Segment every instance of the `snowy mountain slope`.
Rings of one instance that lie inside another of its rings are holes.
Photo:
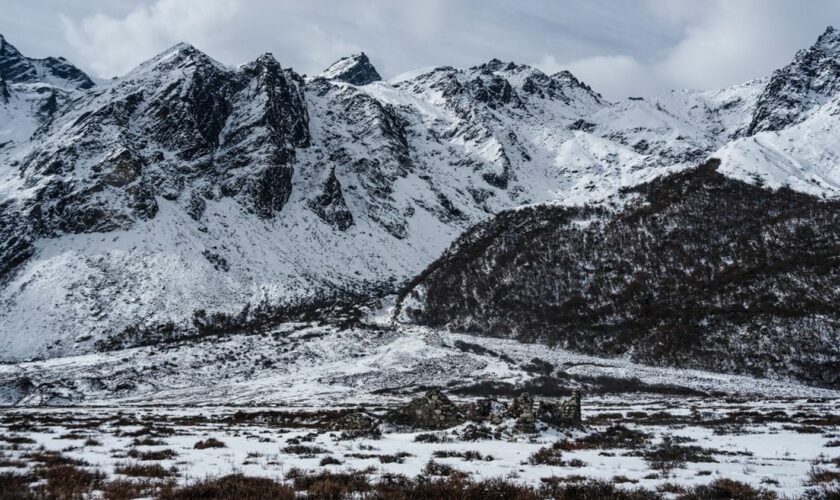
[[[242,327],[253,319],[256,304],[279,308],[308,301],[321,302],[339,294],[364,295],[389,291],[420,271],[468,227],[508,208],[535,203],[625,203],[620,191],[695,164],[713,154],[724,158],[721,173],[773,185],[789,184],[795,189],[830,195],[837,176],[830,136],[835,129],[832,99],[800,100],[802,118],[777,130],[745,135],[781,74],[798,78],[813,71],[795,62],[787,72],[719,91],[677,91],[655,98],[610,103],[566,71],[550,76],[528,66],[494,60],[469,69],[439,67],[383,83],[365,54],[342,59],[318,77],[304,78],[267,55],[237,68],[226,67],[191,46],[182,43],[145,62],[127,75],[91,88],[56,85],[57,71],[20,71],[20,53],[6,49],[0,63],[0,133],[12,138],[0,140],[0,275],[0,360],[90,352],[107,339],[158,332],[188,333],[196,327],[197,314],[220,312]],[[820,40],[818,82],[829,81],[834,69],[830,29]],[[48,113],[32,98],[47,88]],[[11,83],[6,75],[25,75],[28,81]],[[804,137],[810,149],[790,149]],[[830,85],[813,85],[829,93]],[[775,156],[764,150],[774,144]]]
[[[636,362],[794,380],[834,388],[840,387],[840,265],[840,202],[823,200],[788,189],[771,190],[732,179],[717,171],[718,160],[711,160],[704,165],[631,188],[637,197],[618,210],[540,205],[504,212],[467,232],[403,291],[399,307],[401,321],[477,334],[541,342],[594,355],[626,357]]]
[[[840,91],[840,32],[829,26],[812,47],[797,52],[793,61],[789,65],[774,72],[758,100],[750,124],[744,131],[744,135],[752,135],[762,131],[778,131],[793,123],[800,121],[812,111],[828,101]]]
[[[67,100],[72,92],[92,88],[95,84],[86,74],[62,58],[33,59],[24,56],[0,34],[0,151],[13,145],[25,142],[38,126],[50,119],[55,111]]]
[[[343,58],[333,64],[319,75],[324,78],[332,80],[337,80],[356,85],[365,85],[372,82],[381,80],[381,77],[375,68],[371,63],[367,55],[363,53],[348,56]]]
[[[775,188],[785,186],[817,196],[835,198],[840,195],[840,145],[836,139],[838,120],[840,113],[840,95],[836,95],[827,102],[811,111],[803,120],[778,131],[761,131],[746,137],[741,137],[726,144],[712,155],[722,160],[722,171],[731,177],[762,184]]]
[[[837,391],[747,377],[635,364],[625,360],[593,357],[531,343],[447,333],[418,327],[403,327],[392,332],[359,327],[341,329],[331,326],[297,323],[275,328],[263,335],[234,335],[202,342],[188,342],[0,366],[0,404],[25,406],[42,405],[227,405],[286,404],[315,406],[365,403],[380,404],[428,386],[446,386],[451,393],[480,394],[493,388],[514,393],[526,389],[550,397],[580,387],[587,395],[587,402],[598,394],[614,392],[617,384],[640,391],[680,394],[692,393],[718,393],[741,396],[806,397],[838,397]],[[542,369],[535,371],[535,359]]]
[[[9,83],[42,83],[63,89],[89,89],[96,84],[83,72],[61,57],[50,57],[42,59],[29,58],[24,56],[0,34],[0,78]]]
[[[799,51],[789,65],[776,71],[764,87],[756,102],[749,125],[742,130],[738,139],[724,145],[714,154],[723,160],[723,172],[731,176],[776,187],[785,186],[819,196],[836,197],[840,192],[840,171],[838,163],[837,125],[840,112],[840,32],[830,26],[812,47]]]

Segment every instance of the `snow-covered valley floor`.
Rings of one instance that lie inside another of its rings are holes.
[[[6,406],[0,410],[0,476],[24,484],[50,484],[49,471],[62,466],[88,471],[87,488],[106,498],[158,495],[162,484],[171,489],[230,474],[269,478],[310,492],[316,474],[341,474],[359,487],[400,477],[481,481],[497,477],[536,490],[602,481],[599,487],[643,490],[654,495],[677,498],[698,488],[728,478],[785,498],[798,498],[818,488],[840,488],[840,392],[784,382],[636,364],[620,359],[595,358],[535,344],[475,337],[415,327],[350,327],[303,323],[287,324],[261,335],[235,335],[0,366],[0,396]],[[403,403],[430,387],[439,387],[457,403],[490,396],[505,401],[527,390],[546,400],[565,397],[576,387],[583,392],[583,426],[558,429],[541,424],[534,435],[513,432],[513,419],[492,426],[491,434],[477,437],[470,423],[438,432],[380,424],[381,436],[347,438],[330,423],[343,413],[361,407],[374,416]]]
[[[543,429],[534,435],[504,432],[500,439],[472,439],[462,426],[442,431],[425,431],[384,427],[380,438],[346,439],[323,423],[333,417],[327,408],[278,407],[262,408],[222,407],[189,408],[137,407],[7,408],[0,416],[0,472],[22,474],[27,470],[62,461],[90,471],[101,471],[109,481],[187,484],[207,478],[236,473],[290,483],[303,474],[354,472],[374,482],[399,474],[411,477],[465,475],[472,480],[499,478],[536,487],[551,481],[579,483],[597,478],[626,489],[644,488],[672,497],[694,486],[725,478],[742,482],[787,498],[797,498],[820,485],[811,485],[815,477],[837,478],[840,473],[840,399],[771,399],[761,400],[637,395],[584,399],[582,428]]]
[[[21,406],[50,405],[293,405],[332,406],[397,400],[426,387],[441,387],[456,395],[515,394],[525,389],[540,395],[566,396],[577,386],[587,396],[631,392],[707,395],[716,394],[761,397],[840,397],[840,392],[781,381],[637,364],[621,359],[592,357],[536,344],[458,334],[417,327],[376,328],[371,326],[347,328],[309,323],[289,323],[260,335],[234,335],[24,363],[0,365],[0,403]]]

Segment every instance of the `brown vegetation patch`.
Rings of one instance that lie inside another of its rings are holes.
[[[734,499],[743,500],[771,500],[777,498],[776,494],[766,489],[757,489],[745,483],[729,479],[718,479],[706,485],[699,485],[694,487],[686,493],[678,498],[682,500]]]
[[[465,479],[468,475],[467,473],[463,472],[448,464],[437,462],[431,459],[423,468],[422,473],[427,476],[441,476],[451,478]]]
[[[200,481],[194,484],[179,488],[161,495],[161,500],[204,500],[208,499],[221,500],[261,500],[265,499],[282,500],[294,500],[296,496],[292,488],[270,479],[244,476],[239,473],[218,478]]]
[[[82,498],[84,494],[98,487],[104,479],[104,474],[98,471],[90,471],[71,465],[59,465],[47,467],[35,468],[34,474],[45,481],[34,489],[37,496],[43,498],[70,499]]]
[[[477,451],[471,450],[464,451],[450,450],[437,450],[433,452],[433,458],[460,458],[466,461],[493,461],[494,457],[491,455],[484,455]]]
[[[194,445],[194,449],[222,448],[226,447],[225,443],[215,438],[212,437],[205,440],[199,441]]]
[[[613,425],[602,431],[590,434],[574,441],[565,440],[558,443],[559,448],[566,451],[581,450],[622,448],[627,449],[636,449],[646,445],[650,437],[648,434],[638,431],[630,429],[621,424]]]
[[[329,450],[319,446],[311,445],[304,445],[296,444],[294,445],[288,445],[281,449],[281,452],[288,454],[298,455],[305,458],[308,457],[313,457],[322,454],[328,454]]]
[[[832,482],[840,482],[840,471],[836,471],[816,466],[812,466],[808,473],[807,479],[805,485],[814,486]]]
[[[314,498],[333,499],[341,499],[356,494],[360,494],[370,491],[373,486],[370,482],[366,471],[356,471],[352,470],[338,473],[323,471],[316,473],[308,472],[293,468],[286,474],[286,478],[292,481],[294,490],[306,492]]]
[[[141,451],[134,449],[128,450],[127,456],[131,458],[143,461],[155,461],[172,459],[178,456],[174,450],[169,449],[146,451]]]
[[[177,475],[177,469],[175,468],[167,469],[158,464],[123,464],[115,467],[115,473],[133,477],[162,478],[172,477]]]

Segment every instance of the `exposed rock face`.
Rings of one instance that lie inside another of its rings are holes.
[[[83,89],[89,89],[96,84],[83,72],[61,57],[56,58],[50,57],[43,59],[33,59],[24,56],[0,34],[0,78],[11,83],[29,83],[45,81],[70,88]]]
[[[840,201],[826,201],[785,189],[774,191],[727,178],[717,171],[718,162],[713,160],[703,166],[631,188],[638,198],[615,211],[597,207],[569,208],[542,205],[505,213],[465,234],[451,249],[408,286],[401,301],[404,320],[478,334],[537,340],[592,354],[617,356],[626,354],[638,362],[797,379],[808,383],[837,387],[840,382],[840,292],[835,285],[840,279],[836,258],[840,253]]]
[[[375,68],[371,63],[367,55],[362,53],[349,56],[341,59],[334,63],[321,74],[324,78],[342,81],[348,83],[359,86],[366,85],[373,82],[381,80],[381,77]]]
[[[611,103],[566,71],[551,76],[526,65],[494,60],[465,70],[442,66],[392,83],[380,82],[366,57],[348,57],[324,77],[304,78],[267,55],[237,68],[225,67],[189,45],[176,45],[124,76],[92,87],[53,65],[26,58],[6,45],[0,95],[0,123],[16,124],[0,128],[0,329],[8,333],[0,345],[0,361],[87,352],[108,346],[161,341],[174,331],[190,335],[206,326],[199,311],[230,329],[285,317],[265,311],[388,292],[415,275],[470,226],[509,208],[542,203],[586,204],[612,198],[623,204],[619,192],[668,172],[689,167],[734,144],[736,151],[719,171],[731,177],[833,197],[840,193],[836,128],[837,104],[830,95],[829,36],[813,48],[818,77],[807,85],[825,94],[793,105],[802,115],[778,133],[759,132],[744,138],[760,97],[768,88],[766,79],[709,92],[673,92],[657,97]],[[91,335],[92,342],[74,342],[80,332]],[[703,221],[692,226],[706,232]]]
[[[345,202],[340,183],[335,174],[335,169],[332,169],[324,186],[323,192],[311,201],[310,208],[322,219],[342,231],[345,231],[353,225],[353,217]]]
[[[840,91],[840,31],[829,26],[813,46],[797,53],[792,63],[782,69],[776,70],[760,97],[755,110],[752,121],[746,131],[747,136],[763,131],[776,131],[798,121],[806,111],[825,102]]]
[[[11,248],[19,248],[22,241],[71,233],[105,232],[130,229],[136,222],[153,219],[158,211],[158,197],[176,201],[184,192],[190,193],[191,210],[200,218],[202,198],[235,197],[260,217],[270,218],[282,208],[290,196],[295,150],[309,145],[310,139],[301,78],[286,71],[268,54],[236,71],[226,69],[189,45],[181,44],[140,67],[110,90],[87,93],[62,112],[62,116],[39,130],[35,140],[53,139],[49,145],[34,150],[24,157],[20,168],[37,194],[23,206],[31,221],[24,226],[4,224],[0,231],[17,235]]]
[[[10,93],[8,87],[4,78],[0,75],[0,103],[7,103],[10,97]]]

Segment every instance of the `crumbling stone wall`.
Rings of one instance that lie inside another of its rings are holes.
[[[329,423],[329,427],[334,430],[359,431],[366,431],[374,429],[378,426],[379,422],[375,417],[362,411],[353,411]]]
[[[506,418],[515,418],[514,431],[522,433],[536,433],[536,422],[540,421],[559,427],[581,424],[580,392],[575,390],[571,399],[558,402],[543,401],[537,402],[533,394],[523,393],[508,404],[492,399],[483,399],[458,406],[453,403],[438,389],[434,389],[404,405],[387,413],[383,419],[390,423],[424,429],[444,429],[456,426],[468,421],[498,425]]]
[[[576,425],[580,425],[582,416],[581,411],[581,394],[579,390],[575,389],[571,398],[567,400],[556,403],[545,401],[541,401],[537,410],[537,418],[542,421],[554,426]]]
[[[525,392],[513,400],[509,410],[509,416],[516,418],[514,430],[523,433],[532,433],[536,432],[536,416],[534,407],[535,403],[535,399],[532,394]]]
[[[398,425],[405,425],[417,428],[430,429],[444,429],[456,426],[466,421],[466,418],[455,404],[453,404],[439,389],[434,389],[427,392],[424,396],[414,399],[406,405],[386,413],[385,420]]]

